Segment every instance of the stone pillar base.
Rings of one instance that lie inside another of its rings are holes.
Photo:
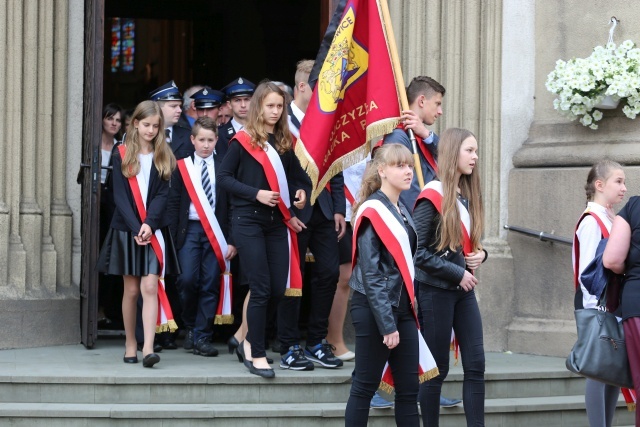
[[[516,317],[508,327],[508,349],[514,352],[530,354],[566,357],[575,343],[577,337],[575,320],[544,319],[534,318]]]
[[[80,307],[78,299],[64,299],[58,300],[43,299],[39,300],[0,300],[0,344],[0,349],[38,347],[69,344],[76,344],[80,342]]]

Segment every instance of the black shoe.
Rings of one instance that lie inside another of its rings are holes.
[[[249,369],[250,373],[269,379],[275,377],[275,372],[272,368],[268,368],[264,369],[255,368],[251,362]]]
[[[210,341],[206,338],[201,338],[198,342],[193,349],[193,354],[197,355],[201,355],[207,357],[213,357],[218,356],[218,351]]]
[[[138,363],[138,359],[136,354],[136,356],[128,357],[125,355],[123,358],[123,362],[129,364],[133,364]]]
[[[272,344],[271,349],[272,351],[276,353],[281,353],[281,344],[277,340]]]
[[[160,361],[160,357],[156,354],[155,353],[151,353],[143,357],[143,367],[148,368],[150,368]]]
[[[332,351],[336,348],[323,339],[321,343],[314,346],[305,348],[305,355],[307,359],[326,368],[337,368],[343,366],[343,361],[335,356]]]
[[[176,333],[164,332],[160,334],[159,342],[163,348],[163,349],[170,350],[176,350],[178,347],[175,341],[176,337]]]
[[[235,337],[235,336],[232,335],[227,342],[228,347],[229,351],[229,354],[233,354],[240,344]]]
[[[154,343],[153,347],[153,351],[154,353],[158,353],[162,352],[163,348],[159,343],[155,342]],[[137,350],[139,351],[143,351],[143,345],[142,343],[138,343],[137,346]]]
[[[183,347],[185,350],[190,351],[194,350],[194,334],[192,329],[189,329],[186,334],[185,339],[184,337]]]
[[[314,364],[306,358],[303,350],[299,345],[295,345],[290,347],[288,352],[281,357],[280,368],[284,369],[297,370],[314,370]]]
[[[252,361],[248,361],[246,358],[244,348],[244,341],[240,343],[236,350],[238,357],[244,365],[246,367],[251,370],[252,365]]]

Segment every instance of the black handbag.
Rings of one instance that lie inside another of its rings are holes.
[[[575,310],[575,315],[578,339],[566,360],[566,366],[568,370],[582,376],[614,386],[634,389],[626,349],[623,327],[614,315],[603,309],[592,308]]]

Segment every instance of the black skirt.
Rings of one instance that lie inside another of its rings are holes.
[[[160,264],[151,244],[142,246],[137,244],[134,239],[134,234],[130,232],[117,230],[110,228],[106,236],[97,261],[96,270],[104,274],[117,275],[145,276],[150,274],[161,275]],[[165,275],[177,275],[181,273],[177,254],[168,227],[161,229],[165,242]]]

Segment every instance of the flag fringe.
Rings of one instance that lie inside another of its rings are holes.
[[[222,325],[233,324],[234,320],[234,315],[232,314],[226,314],[222,315],[216,315],[214,320],[214,324],[217,325]]]
[[[367,143],[377,137],[381,137],[390,133],[397,127],[400,122],[400,117],[393,117],[380,120],[371,124],[367,126],[366,133],[366,137]]]
[[[302,140],[298,139],[294,151],[299,160],[302,167],[309,176],[312,183],[312,193],[310,196],[310,203],[314,204],[317,198],[331,178],[345,169],[358,163],[367,157],[371,150],[370,142],[375,138],[383,136],[392,132],[397,126],[400,121],[400,117],[394,117],[381,120],[368,125],[366,131],[366,141],[363,145],[341,157],[335,160],[323,176],[319,183],[319,170],[315,162],[308,152]]]
[[[430,380],[438,376],[439,375],[439,371],[437,367],[435,367],[430,370],[426,372],[425,372],[419,376],[419,382],[422,383]]]
[[[629,412],[633,412],[636,411],[636,403],[634,402],[630,403],[627,403],[627,408]]]
[[[345,169],[358,163],[367,157],[371,150],[370,147],[370,143],[367,142],[358,148],[335,160],[312,192],[312,204],[317,198],[331,178]]]
[[[171,319],[166,323],[159,325],[156,326],[156,333],[169,332],[175,332],[178,328],[178,326],[175,320]]]
[[[292,297],[301,297],[302,295],[302,289],[287,288],[285,291],[285,296]]]
[[[381,381],[379,385],[379,389],[389,394],[392,394],[394,390],[394,387],[383,381]]]

